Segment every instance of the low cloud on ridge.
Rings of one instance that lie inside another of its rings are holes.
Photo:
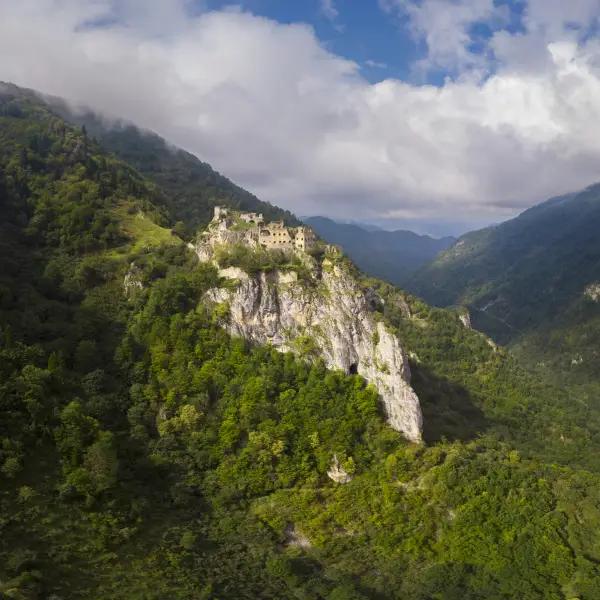
[[[421,85],[390,79],[372,84],[362,76],[358,65],[328,51],[306,24],[285,25],[235,9],[191,14],[186,1],[151,0],[141,5],[134,0],[0,0],[0,79],[74,100],[153,130],[195,154],[264,199],[303,214],[324,214],[335,217],[498,221],[542,199],[582,187],[600,179],[600,40],[586,33],[596,24],[600,10],[597,1],[575,0],[568,16],[561,8],[563,2],[530,0],[518,33],[503,29],[503,19],[485,1],[444,3],[450,13],[458,5],[476,5],[472,19],[494,19],[495,32],[486,42],[488,51],[470,60],[468,9],[442,20],[429,4],[445,11],[443,0],[423,0],[409,15],[415,36],[422,36],[430,51],[424,62],[453,65],[458,72],[441,86]],[[405,10],[410,3],[405,0],[386,0],[386,11]],[[435,27],[460,27],[458,34],[445,38]]]

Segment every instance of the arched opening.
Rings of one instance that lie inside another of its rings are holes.
[[[358,374],[358,363],[354,363],[350,365],[348,371],[349,375],[354,375]]]

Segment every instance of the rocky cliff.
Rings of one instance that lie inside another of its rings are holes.
[[[410,372],[407,357],[398,340],[375,315],[373,308],[373,294],[363,291],[347,266],[325,259],[322,268],[310,283],[297,281],[296,273],[280,271],[263,272],[250,276],[239,269],[232,268],[220,270],[223,277],[237,280],[237,285],[213,289],[208,294],[210,301],[227,304],[228,314],[223,323],[230,333],[260,344],[270,344],[279,350],[299,353],[313,353],[323,358],[328,367],[341,369],[348,373],[361,375],[378,390],[389,425],[414,442],[421,442],[422,420],[419,399],[410,385]],[[198,252],[202,260],[208,259],[207,246],[204,242]]]

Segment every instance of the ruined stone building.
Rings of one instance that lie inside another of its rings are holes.
[[[283,221],[275,221],[262,226],[259,229],[259,243],[264,247],[271,249],[294,249],[294,241],[289,228],[284,225]]]
[[[243,221],[249,224],[261,224],[264,222],[264,218],[262,214],[256,213],[240,213],[239,218]]]
[[[245,230],[243,236],[246,241],[256,243],[267,249],[294,250],[305,252],[309,251],[317,241],[317,237],[309,226],[287,227],[282,220],[265,223],[263,215],[258,213],[239,213],[217,206],[214,210],[213,225],[224,231],[229,231],[238,221],[254,227]]]
[[[219,206],[215,206],[214,209],[214,213],[212,221],[215,222],[219,222],[225,220],[229,215],[229,211],[227,208]]]
[[[317,240],[316,236],[311,228],[305,226],[293,227],[286,227],[282,220],[259,226],[259,243],[264,247],[269,249],[298,250],[305,252],[309,251],[313,247]]]
[[[305,252],[309,250],[313,247],[317,240],[316,236],[311,228],[306,226],[303,226],[295,228],[295,236],[294,241],[296,249],[300,250]]]

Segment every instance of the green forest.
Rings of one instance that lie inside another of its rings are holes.
[[[506,344],[520,360],[541,371],[544,377],[559,382],[568,380],[569,386],[579,388],[579,394],[587,400],[600,397],[600,379],[598,339],[600,335],[600,305],[584,291],[587,287],[600,279],[600,185],[593,185],[579,192],[551,199],[525,211],[517,217],[498,225],[464,235],[455,246],[444,252],[414,275],[408,285],[411,290],[435,305],[444,306],[462,305],[469,308],[474,327],[491,335],[498,343]]]
[[[223,315],[203,299],[206,291],[222,284],[214,267],[200,264],[186,244],[215,204],[241,206],[220,178],[190,196],[180,187],[180,196],[159,177],[140,172],[102,145],[102,137],[79,123],[71,124],[33,95],[11,88],[0,95],[0,598],[20,600],[88,598],[133,599],[358,599],[476,600],[524,599],[589,600],[600,598],[600,422],[597,407],[566,387],[522,366],[512,354],[462,325],[457,311],[434,308],[392,286],[356,273],[361,283],[384,299],[377,316],[396,332],[411,359],[414,386],[423,406],[425,443],[411,444],[386,425],[375,390],[361,378],[230,337],[220,325]],[[341,486],[326,474],[334,453],[353,480]],[[143,155],[145,138],[132,132],[119,143],[134,143]],[[189,215],[182,211],[182,197],[189,201]]]

